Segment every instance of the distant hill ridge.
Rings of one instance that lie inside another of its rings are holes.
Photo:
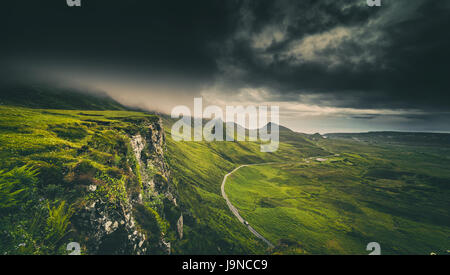
[[[384,131],[370,131],[372,132],[360,133],[333,133],[325,134],[326,137],[333,139],[350,139],[354,140],[367,142],[372,143],[397,143],[413,145],[434,146],[448,146],[450,143],[450,133],[439,133],[417,132],[406,132]]]
[[[84,91],[71,88],[59,88],[43,86],[10,85],[0,86],[0,105],[8,105],[38,109],[55,109],[78,110],[125,110],[128,109],[110,97],[105,93],[101,93]]]

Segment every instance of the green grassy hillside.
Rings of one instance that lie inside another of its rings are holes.
[[[231,176],[225,190],[233,204],[239,209],[242,216],[257,230],[272,242],[278,245],[276,253],[347,254],[369,254],[365,249],[367,244],[374,241],[380,243],[383,254],[429,254],[433,252],[444,255],[448,249],[450,230],[449,200],[450,160],[447,156],[439,155],[429,148],[424,151],[414,147],[375,146],[355,141],[322,139],[320,145],[340,154],[338,156],[307,159],[298,163],[245,167]]]

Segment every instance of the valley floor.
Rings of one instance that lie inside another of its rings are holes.
[[[369,242],[380,242],[382,254],[446,254],[450,246],[449,208],[449,171],[448,160],[442,160],[440,156],[429,149],[427,153],[412,153],[412,148],[375,147],[351,142],[331,141],[336,145],[354,146],[353,154],[341,153],[331,157],[312,158],[302,163],[273,164],[261,166],[245,166],[228,177],[225,189],[231,202],[239,211],[240,215],[260,233],[276,246],[273,253],[292,254],[368,254],[366,247]],[[408,162],[405,157],[417,159],[414,163]],[[414,168],[420,166],[420,171]]]

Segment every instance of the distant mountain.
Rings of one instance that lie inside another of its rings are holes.
[[[68,88],[60,88],[41,86],[11,85],[0,86],[0,105],[9,105],[23,107],[43,109],[61,109],[72,110],[76,109],[81,110],[124,110],[127,108],[114,100],[105,93],[91,92]]]
[[[450,145],[450,134],[442,133],[408,132],[381,131],[379,132],[355,133],[333,133],[325,134],[326,137],[332,139],[348,139],[375,144],[377,143],[400,144],[422,146],[439,146],[443,145],[447,146]]]
[[[321,148],[316,145],[315,142],[324,137],[319,134],[311,135],[292,131],[292,130],[284,126],[278,125],[279,137],[279,141],[283,143],[287,144],[299,150],[303,153],[307,152],[311,155],[326,155],[327,153]],[[248,129],[236,123],[232,122],[223,122],[223,139],[226,140],[227,138],[232,136],[230,129],[234,127],[235,130],[234,135],[234,140],[238,139],[239,130],[243,131],[246,135],[244,137],[240,136],[241,140],[248,140],[248,138],[251,133],[256,134],[259,139],[259,134],[261,130],[267,130],[270,135],[273,127],[278,124],[270,122],[263,127],[259,129]],[[171,127],[178,119],[173,119],[166,115],[161,115],[165,125],[166,125],[166,129],[170,129]],[[203,126],[210,120],[204,119],[203,118]],[[193,125],[193,119],[191,122],[191,128]],[[194,131],[192,127],[192,134]]]
[[[265,125],[265,126],[260,129],[265,130],[267,129],[268,132],[271,132],[273,127],[277,126],[280,133],[295,133],[290,129],[288,128],[278,124],[272,123],[274,122],[270,122]]]

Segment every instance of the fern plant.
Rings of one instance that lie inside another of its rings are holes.
[[[21,167],[17,167],[8,172],[0,171],[0,211],[2,212],[17,206],[27,198],[26,192],[23,192],[27,189],[33,189],[36,182],[37,171],[27,166],[23,166]]]

